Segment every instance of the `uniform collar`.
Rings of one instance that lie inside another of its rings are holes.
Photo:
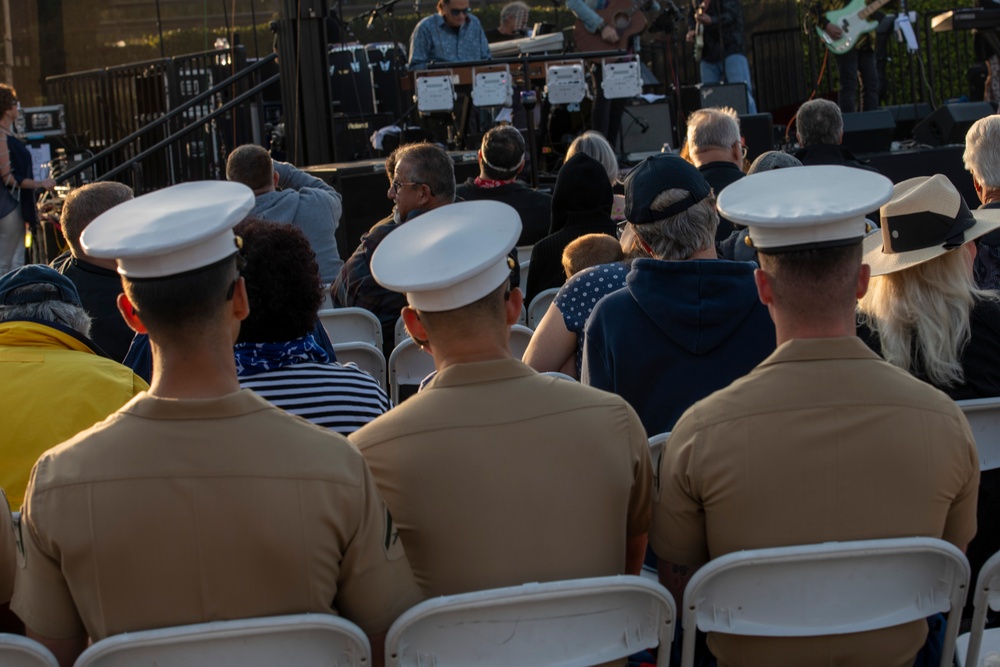
[[[125,413],[142,418],[161,420],[214,420],[239,417],[250,413],[273,409],[271,405],[250,390],[242,390],[216,398],[202,399],[176,399],[156,397],[144,392],[140,393],[120,410]]]
[[[534,370],[520,361],[512,358],[480,362],[457,364],[449,367],[435,376],[423,390],[427,391],[440,387],[450,387],[492,382],[523,377],[535,374]]]
[[[856,359],[881,360],[857,335],[831,338],[795,339],[785,342],[760,364],[759,368],[782,363],[819,360]]]

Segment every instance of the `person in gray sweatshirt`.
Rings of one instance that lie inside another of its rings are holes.
[[[256,199],[251,215],[270,222],[287,223],[299,228],[305,235],[316,256],[322,282],[327,285],[335,280],[343,264],[336,243],[335,233],[342,214],[341,194],[325,182],[302,171],[290,164],[272,160],[268,152],[261,146],[247,144],[234,149],[227,158],[226,174],[228,180],[245,184],[254,191]]]

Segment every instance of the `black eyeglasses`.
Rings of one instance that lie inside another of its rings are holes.
[[[462,9],[451,8],[449,11],[452,17],[457,17],[463,15],[467,15],[470,13],[470,9],[471,8],[467,7]]]
[[[628,223],[628,220],[623,220],[616,223],[616,237],[620,240],[624,232],[625,228]]]
[[[391,188],[395,196],[398,193],[400,186],[419,186],[426,185],[425,183],[417,182],[406,182],[396,179],[391,184]]]

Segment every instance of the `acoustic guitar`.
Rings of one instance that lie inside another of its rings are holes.
[[[615,28],[619,35],[619,40],[616,44],[612,44],[602,39],[600,32],[594,33],[587,31],[582,22],[577,19],[574,29],[574,40],[578,51],[602,51],[614,49],[627,50],[629,41],[644,30],[647,26],[648,22],[641,10],[640,3],[630,0],[611,0],[606,8],[594,11],[603,18],[606,24]]]

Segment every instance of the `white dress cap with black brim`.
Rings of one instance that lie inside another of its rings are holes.
[[[225,181],[201,181],[180,184],[159,190],[122,203],[100,215],[86,227],[81,237],[81,245],[87,254],[96,258],[117,260],[119,273],[131,279],[152,279],[178,275],[203,268],[225,259],[238,251],[237,240],[231,229],[246,217],[253,208],[255,199],[252,190],[243,184]]]
[[[738,180],[725,188],[718,198],[718,213],[732,222],[749,227],[749,239],[757,251],[767,254],[842,246],[860,242],[866,234],[865,214],[876,210],[891,198],[893,189],[890,179],[873,172],[844,166],[806,166],[757,173]]]
[[[420,311],[439,312],[453,310],[473,303],[496,289],[509,278],[511,270],[508,254],[515,246],[521,232],[520,216],[513,207],[499,202],[483,200],[450,204],[430,211],[405,223],[384,238],[376,249],[371,261],[371,271],[376,281],[389,290],[404,293],[410,306]]]
[[[948,178],[940,174],[907,179],[895,185],[892,198],[880,210],[881,232],[867,237],[864,242],[864,262],[871,267],[871,275],[878,276],[904,270],[943,255],[971,241],[1000,228],[1000,209],[979,209],[970,211],[961,195]]]

